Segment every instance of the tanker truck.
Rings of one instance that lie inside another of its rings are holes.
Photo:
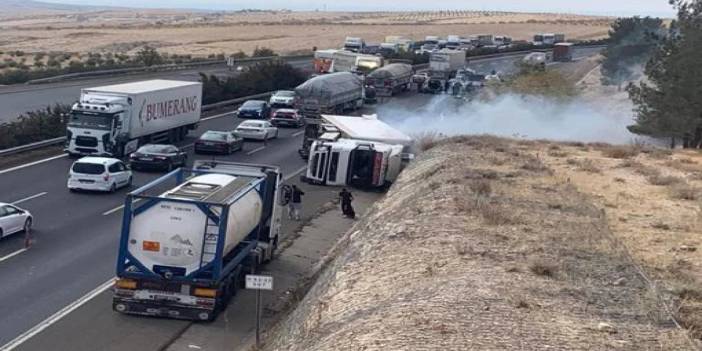
[[[377,69],[366,76],[365,84],[369,86],[373,86],[377,96],[391,96],[395,93],[409,89],[414,72],[411,65],[402,63],[393,63]]]
[[[79,101],[72,106],[67,127],[67,137],[65,151],[71,155],[89,155],[122,157],[136,151],[139,146],[148,143],[173,143],[184,139],[188,132],[196,128],[200,120],[202,93],[202,83],[196,82],[161,80],[149,80],[101,87],[82,89]]]
[[[280,238],[280,202],[278,191],[282,176],[279,168],[273,166],[216,161],[196,161],[192,170],[178,169],[128,194],[125,201],[117,265],[117,278],[113,298],[113,309],[121,313],[204,321],[211,321],[223,309],[239,287],[245,274],[253,272],[259,265],[271,260]]]
[[[302,148],[298,151],[303,158],[308,157],[309,147],[319,131],[321,114],[327,113],[338,114],[346,110],[358,109],[363,106],[364,96],[364,87],[361,78],[351,72],[338,72],[312,78],[294,89],[297,97],[296,108],[305,116],[306,126]]]

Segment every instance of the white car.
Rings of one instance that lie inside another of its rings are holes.
[[[0,238],[22,231],[28,231],[31,229],[33,218],[30,212],[13,205],[5,203],[0,203]]]
[[[268,121],[261,121],[249,120],[243,122],[234,130],[234,134],[242,138],[247,139],[265,140],[278,137],[278,128],[274,126]]]
[[[131,185],[133,177],[131,170],[120,159],[97,157],[85,157],[76,161],[71,167],[68,179],[67,186],[71,191],[80,190],[87,190],[108,191],[113,192],[122,187],[126,187]]]
[[[293,91],[282,90],[274,93],[271,97],[269,101],[269,105],[273,107],[293,107],[295,100],[295,92]]]

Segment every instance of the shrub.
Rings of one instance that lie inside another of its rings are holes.
[[[686,183],[678,183],[680,184],[675,184],[671,187],[670,192],[671,190],[671,195],[674,199],[687,200],[693,201],[698,199],[700,196],[700,189],[690,185]]]
[[[626,159],[631,158],[636,156],[640,153],[640,149],[636,147],[612,146],[613,147],[604,148],[602,151],[603,155],[610,158],[622,159]]]
[[[422,132],[417,134],[413,136],[415,148],[419,151],[426,151],[438,145],[441,139],[439,134],[434,131],[428,131],[426,132]]]
[[[648,180],[650,184],[660,186],[667,186],[684,182],[684,180],[678,177],[672,176],[665,176],[658,173],[647,177],[647,181]]]
[[[70,106],[58,104],[54,106],[50,106],[45,109],[31,112],[21,116],[15,121],[8,123],[0,124],[0,149],[4,149],[39,141],[54,138],[65,135],[65,120],[62,116],[70,111]]]
[[[252,55],[252,57],[264,57],[277,56],[277,55],[272,49],[264,47],[258,48],[260,47],[256,47]]]
[[[489,196],[492,191],[491,182],[485,179],[478,179],[470,182],[469,187],[473,192],[474,193],[479,196]]]

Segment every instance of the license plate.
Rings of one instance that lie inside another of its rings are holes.
[[[151,161],[154,159],[152,158],[140,158],[140,160],[145,161]]]
[[[82,183],[94,183],[95,181],[93,180],[79,179],[79,182]]]
[[[204,145],[211,146],[212,146],[215,144],[210,142],[205,142]]]

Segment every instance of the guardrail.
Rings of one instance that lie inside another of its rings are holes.
[[[97,77],[109,75],[136,73],[158,72],[187,69],[195,67],[201,67],[221,64],[223,65],[227,63],[225,60],[204,60],[199,61],[177,64],[157,65],[145,67],[135,67],[106,70],[72,73],[50,77],[32,80],[29,81],[25,84],[38,84],[56,82],[60,81],[90,77]],[[271,61],[280,59],[285,60],[290,60],[306,58],[311,58],[311,55],[293,55],[289,56],[272,56],[247,58],[234,60],[234,65],[250,63],[256,62]]]
[[[0,156],[6,156],[26,151],[28,151],[65,142],[65,137],[61,137],[33,143],[2,150],[0,150]],[[247,100],[265,98],[270,96],[273,92],[264,93],[228,100],[202,106],[201,111],[205,112],[228,106],[239,104]],[[471,57],[467,59],[474,59],[478,58],[483,59],[520,55],[526,53],[537,51],[538,50],[529,50],[525,51],[520,51],[494,54]],[[311,57],[306,55],[301,55],[297,56],[275,57],[273,58],[293,59]],[[420,64],[412,66],[417,70],[428,68],[428,64]],[[595,45],[593,46],[579,46],[579,48],[604,48],[604,45]],[[269,57],[265,59],[272,59]]]
[[[27,151],[29,151],[45,147],[60,144],[65,142],[66,138],[65,136],[19,146],[2,150],[0,150],[0,157],[7,156]],[[275,91],[270,92],[262,93],[224,101],[206,105],[202,105],[201,110],[203,112],[214,110],[229,106],[241,104],[247,100],[265,98],[270,97]]]

